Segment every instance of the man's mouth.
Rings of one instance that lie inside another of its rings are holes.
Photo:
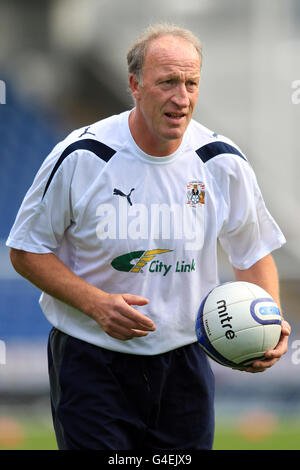
[[[185,116],[185,114],[184,113],[172,112],[166,112],[165,115],[166,116],[168,120],[175,122],[182,120]]]

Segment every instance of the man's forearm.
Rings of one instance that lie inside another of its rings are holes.
[[[146,336],[149,332],[155,330],[155,326],[151,319],[142,314],[130,305],[141,306],[147,304],[149,300],[142,297],[126,293],[114,294],[107,293],[83,280],[74,273],[58,258],[53,254],[39,254],[31,253],[19,250],[11,249],[10,255],[12,264],[18,273],[40,289],[48,294],[86,314],[95,320],[107,334],[117,339],[124,340],[130,339],[136,337]]]
[[[40,254],[30,253],[19,250],[11,249],[10,253],[11,261],[16,271],[22,276],[28,280],[37,287],[48,294],[76,308],[85,313],[90,314],[92,310],[92,305],[88,305],[93,295],[93,292],[96,288],[77,276],[58,258],[53,254]],[[97,295],[101,292],[97,289]]]
[[[274,261],[272,255],[267,255],[252,266],[245,270],[240,270],[233,267],[235,275],[237,281],[244,281],[251,282],[260,286],[268,292],[273,298],[280,308],[280,302],[279,283],[277,269]]]

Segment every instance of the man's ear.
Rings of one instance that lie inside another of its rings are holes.
[[[135,74],[130,74],[129,79],[129,86],[132,94],[135,100],[138,101],[140,96],[140,84]]]

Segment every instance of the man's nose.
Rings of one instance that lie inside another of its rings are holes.
[[[185,83],[181,83],[179,84],[178,84],[175,90],[175,92],[172,98],[172,100],[177,106],[181,108],[188,107],[189,105],[189,98]]]

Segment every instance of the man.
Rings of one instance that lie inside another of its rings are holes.
[[[209,290],[218,284],[216,248],[218,238],[228,255],[237,279],[261,284],[279,303],[277,271],[271,253],[286,241],[265,206],[252,169],[242,152],[227,138],[218,136],[191,119],[198,97],[201,62],[201,45],[192,33],[174,26],[156,25],[148,30],[132,47],[128,53],[129,83],[136,106],[131,110],[89,126],[95,137],[89,138],[78,129],[56,146],[43,164],[25,198],[7,243],[11,248],[11,260],[16,270],[42,290],[41,305],[46,316],[54,327],[49,337],[49,368],[54,425],[59,449],[212,449],[214,428],[214,379],[206,356],[196,342],[195,321],[200,301]],[[279,345],[245,370],[259,373],[272,366],[286,351],[290,327],[284,320]],[[188,192],[195,186],[202,194],[202,200],[189,205]]]

